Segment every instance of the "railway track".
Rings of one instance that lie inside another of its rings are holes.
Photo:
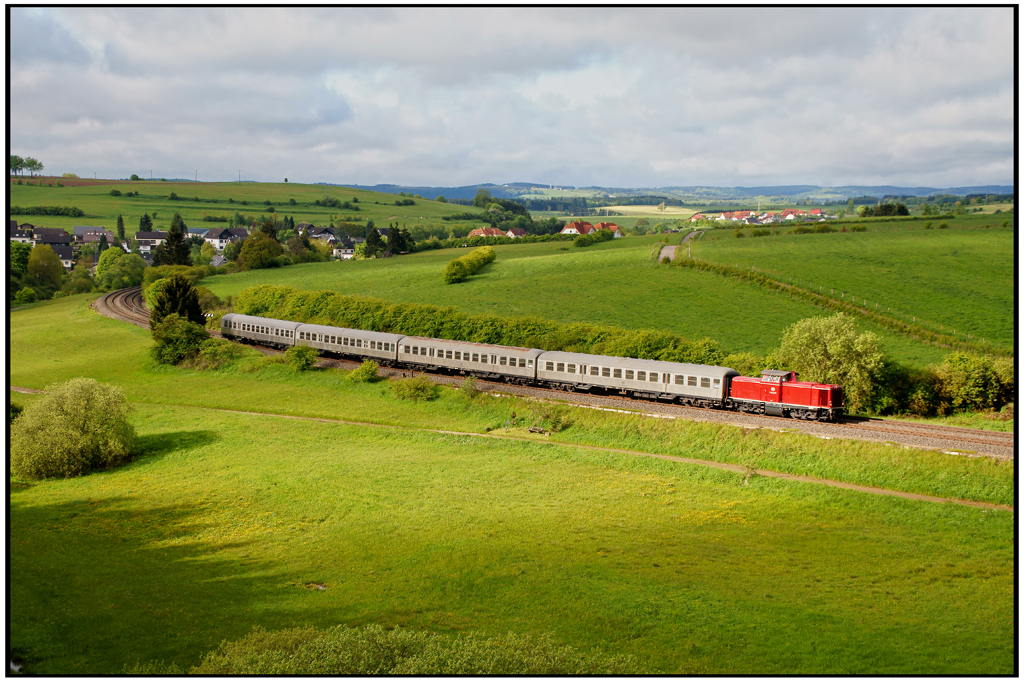
[[[97,299],[93,304],[99,313],[112,318],[131,323],[144,328],[149,328],[150,312],[146,308],[142,294],[141,287],[131,287],[106,294]]]
[[[835,423],[824,423],[720,410],[699,409],[666,403],[640,401],[617,395],[595,395],[479,380],[478,387],[487,391],[541,399],[554,400],[591,408],[633,412],[663,418],[680,418],[733,425],[749,428],[798,431],[824,438],[867,440],[968,455],[980,455],[1014,459],[1015,434],[939,425],[852,417],[846,417]],[[94,302],[94,306],[101,314],[149,329],[149,314],[145,306],[140,286],[105,294]],[[358,362],[343,359],[321,358],[318,365],[349,369],[358,366]],[[425,374],[437,383],[460,384],[463,377],[432,374]],[[410,374],[410,370],[381,368],[381,374],[395,376]],[[250,345],[267,355],[281,352],[255,345]],[[219,337],[219,333],[211,331],[211,335]]]

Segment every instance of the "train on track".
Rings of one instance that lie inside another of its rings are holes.
[[[487,380],[576,392],[625,395],[636,399],[672,402],[685,406],[725,409],[809,420],[834,421],[845,410],[842,386],[798,381],[795,372],[765,370],[759,378],[744,377],[730,368],[713,366],[543,350],[400,335],[286,321],[231,313],[221,319],[221,333],[224,338],[283,349],[296,345],[313,347],[323,356],[361,360],[372,359],[381,365],[442,374],[473,376]]]

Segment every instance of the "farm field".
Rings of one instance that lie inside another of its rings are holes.
[[[429,251],[392,259],[311,264],[211,278],[203,283],[219,296],[234,295],[246,287],[261,283],[287,285],[310,290],[324,289],[394,301],[456,306],[465,312],[539,316],[561,322],[587,321],[631,328],[667,329],[692,339],[707,337],[717,340],[727,351],[762,353],[778,345],[784,328],[804,318],[824,313],[818,307],[713,275],[660,266],[648,257],[658,236],[624,238],[578,250],[563,242],[494,246],[498,259],[459,285],[445,285],[440,276],[447,262],[461,254],[453,250]],[[905,362],[921,366],[941,360],[944,351],[871,327],[884,338],[889,353]]]
[[[203,373],[151,364],[148,331],[102,317],[85,307],[90,296],[75,296],[11,313],[11,385],[36,387],[81,374],[120,385],[137,405],[133,419],[148,454],[125,468],[72,480],[12,484],[9,498],[11,651],[35,674],[115,674],[137,661],[160,660],[191,666],[222,640],[238,638],[256,627],[377,623],[444,632],[551,633],[562,644],[631,654],[652,669],[670,674],[1011,674],[1015,665],[1013,513],[876,496],[578,447],[588,442],[773,468],[795,465],[805,471],[899,487],[923,486],[946,495],[1013,503],[1013,469],[998,462],[771,432],[567,409],[576,422],[547,441],[524,442],[420,431],[436,427],[475,433],[546,405],[445,390],[436,402],[413,404],[392,400],[384,384],[352,385],[336,370],[297,375],[277,364],[252,374],[234,370]],[[262,414],[225,413],[203,407],[399,423],[405,430],[293,420]]]
[[[88,216],[77,218],[54,216],[15,216],[20,223],[28,222],[37,226],[65,228],[70,233],[75,225],[92,225],[115,229],[118,213],[124,217],[126,235],[135,234],[142,214],[156,215],[154,227],[166,229],[175,211],[180,213],[189,227],[208,228],[228,226],[226,222],[202,222],[204,215],[229,217],[236,211],[256,219],[267,214],[264,201],[270,200],[278,216],[289,215],[299,222],[303,220],[324,225],[331,219],[361,222],[372,218],[378,226],[386,226],[388,219],[410,225],[439,222],[442,216],[483,210],[475,207],[441,203],[417,198],[414,206],[395,206],[393,202],[404,197],[343,187],[284,183],[195,183],[108,181],[98,183],[57,178],[45,178],[43,183],[60,181],[69,186],[59,187],[10,184],[10,203],[15,206],[74,206],[82,209]],[[323,200],[325,196],[342,201],[359,198],[358,210],[313,205],[314,200]],[[141,192],[137,197],[124,196],[129,191]],[[171,192],[178,193],[180,200],[168,199]],[[110,196],[111,189],[121,191],[122,196]],[[69,185],[81,181],[81,187]]]
[[[755,267],[765,273],[815,291],[821,286],[829,290],[877,303],[882,311],[891,306],[894,315],[915,316],[929,327],[956,328],[959,335],[969,333],[1010,349],[1014,339],[1014,232],[997,224],[985,229],[989,221],[961,221],[976,227],[925,230],[920,222],[910,223],[914,228],[867,232],[793,235],[737,239],[731,234],[714,234],[692,245],[693,256],[712,262],[745,268]]]
[[[637,217],[649,217],[675,219],[688,218],[698,211],[694,208],[675,206],[666,206],[663,210],[659,209],[657,205],[617,205],[613,206],[602,207],[602,209],[613,211],[620,213],[624,216]],[[588,218],[589,221],[594,222],[597,218],[592,219]]]

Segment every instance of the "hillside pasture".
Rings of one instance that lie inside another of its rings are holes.
[[[913,222],[901,228],[892,223],[870,224],[867,232],[791,235],[750,238],[737,239],[730,233],[714,232],[691,244],[692,256],[716,263],[758,271],[813,291],[834,292],[836,298],[866,300],[872,309],[876,303],[882,313],[890,309],[892,316],[948,332],[952,329],[1009,349],[1014,341],[1014,232],[988,220],[962,218],[949,229],[925,229],[922,222]]]
[[[325,226],[330,220],[362,222],[372,218],[378,227],[386,227],[389,220],[409,225],[441,222],[441,217],[458,213],[479,213],[482,209],[413,198],[416,204],[411,206],[394,206],[395,201],[410,198],[346,187],[284,183],[217,183],[117,181],[83,182],[79,185],[60,187],[10,183],[10,206],[74,206],[82,209],[87,217],[75,218],[56,216],[10,216],[22,223],[27,222],[37,226],[62,228],[71,233],[76,225],[100,226],[114,230],[118,213],[124,217],[126,235],[134,234],[143,213],[158,214],[153,224],[158,228],[166,228],[175,212],[180,213],[189,227],[205,228],[226,227],[227,222],[202,222],[204,215],[226,217],[238,212],[255,219],[268,215],[266,201],[270,201],[277,217],[289,215],[298,222],[306,221]],[[359,200],[352,209],[313,205],[326,197],[343,201]],[[65,184],[62,178],[42,178],[43,184],[60,181]],[[172,192],[180,196],[175,201],[168,198]],[[121,196],[110,196],[112,190],[121,191]],[[127,193],[136,191],[141,195],[128,197]]]
[[[394,303],[407,302],[452,306],[470,314],[533,315],[565,323],[584,321],[634,328],[671,330],[692,340],[709,337],[719,342],[726,351],[763,353],[778,345],[783,329],[801,319],[824,313],[816,306],[722,277],[675,268],[665,269],[648,257],[659,236],[622,238],[578,250],[560,242],[495,246],[497,260],[473,278],[455,286],[445,286],[440,278],[452,251],[429,251],[391,259],[310,264],[217,277],[205,283],[219,296],[234,295],[246,287],[262,283],[286,285],[309,290],[329,290],[384,299]],[[921,366],[941,359],[942,351],[875,328],[884,339],[888,352],[904,361]]]

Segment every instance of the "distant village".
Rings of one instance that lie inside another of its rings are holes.
[[[836,219],[837,215],[825,213],[821,208],[808,209],[810,210],[791,209],[775,212],[764,212],[758,213],[753,210],[742,210],[729,212],[697,213],[690,217],[690,222],[711,221],[724,221],[739,222],[749,225],[762,225],[797,220],[806,221],[811,220],[822,221],[828,219]]]

